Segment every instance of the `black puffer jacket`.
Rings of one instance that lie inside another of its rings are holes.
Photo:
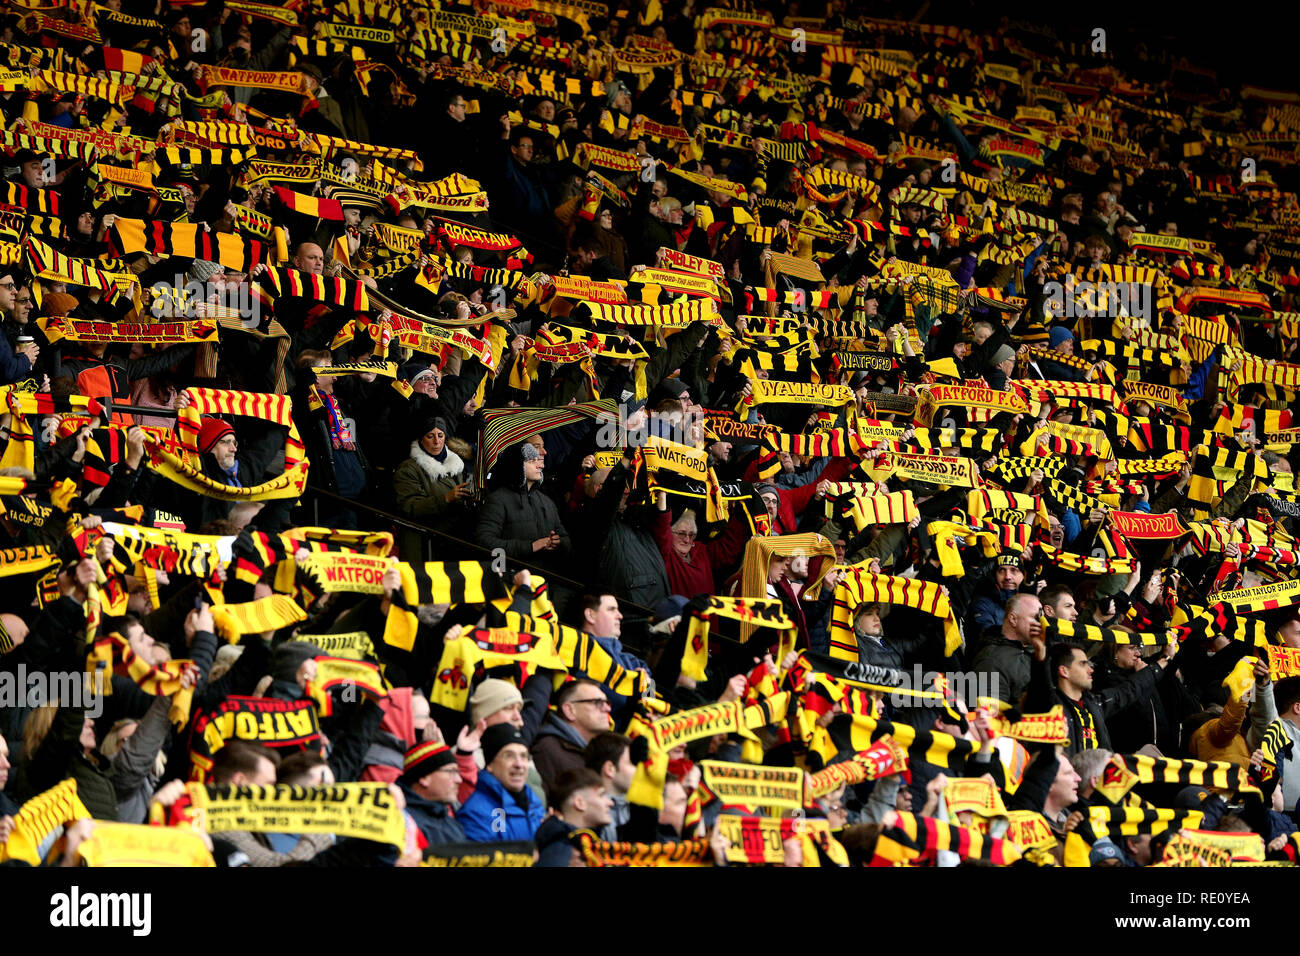
[[[571,541],[555,504],[541,489],[540,481],[528,488],[523,476],[523,458],[520,446],[514,446],[503,453],[493,469],[493,479],[497,487],[487,497],[481,510],[475,534],[477,544],[487,549],[502,548],[510,558],[562,572],[571,549]],[[553,551],[533,551],[533,542],[548,535],[553,531],[557,532],[562,540],[559,548]]]

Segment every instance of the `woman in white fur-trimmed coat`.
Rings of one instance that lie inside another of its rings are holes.
[[[443,525],[454,522],[473,497],[464,460],[447,446],[447,425],[443,419],[435,417],[424,421],[419,438],[411,442],[409,458],[400,464],[394,473],[393,484],[398,505],[403,515],[418,523]],[[400,537],[403,560],[420,560],[420,535],[405,528]]]

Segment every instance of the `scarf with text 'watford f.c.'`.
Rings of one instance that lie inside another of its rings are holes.
[[[153,822],[197,826],[205,832],[216,833],[234,830],[265,833],[330,834],[405,847],[405,821],[402,811],[385,783],[352,782],[313,787],[279,784],[267,786],[204,786],[200,781],[187,784],[185,795],[171,807],[150,814]]]

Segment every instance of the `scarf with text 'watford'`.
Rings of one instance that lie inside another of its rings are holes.
[[[249,741],[273,748],[285,754],[316,746],[320,736],[316,705],[310,698],[296,701],[229,695],[211,711],[200,711],[191,725],[189,748],[192,766],[190,780],[202,782],[213,765],[213,755],[231,739]]]

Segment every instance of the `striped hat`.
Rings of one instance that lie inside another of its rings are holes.
[[[444,743],[429,741],[418,743],[409,749],[405,755],[401,783],[411,784],[444,766],[455,762],[455,757],[450,747]]]

